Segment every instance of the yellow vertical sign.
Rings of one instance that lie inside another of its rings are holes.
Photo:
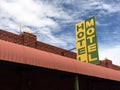
[[[83,61],[83,62],[87,62],[87,58],[88,60],[87,55],[86,51],[87,52],[86,44],[86,40],[85,37],[86,39],[85,25],[85,21],[83,21],[81,22],[76,24],[76,42],[77,40],[76,44],[77,54],[77,59]]]
[[[76,45],[77,55],[77,59],[81,61],[95,64],[98,64],[99,62],[98,52],[97,43],[95,28],[95,18],[93,17],[91,18],[90,18],[81,22],[76,24]]]

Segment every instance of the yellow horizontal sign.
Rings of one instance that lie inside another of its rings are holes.
[[[97,43],[96,35],[95,24],[95,19],[96,18],[92,17],[88,19],[76,24],[76,45],[77,55],[77,59],[81,61],[95,64],[98,64],[99,62],[98,50]]]

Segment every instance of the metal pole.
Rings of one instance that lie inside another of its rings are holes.
[[[75,90],[79,90],[79,82],[78,75],[75,75]]]

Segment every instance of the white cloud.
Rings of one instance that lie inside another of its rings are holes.
[[[107,26],[111,24],[109,23],[101,23],[98,21],[94,22],[97,24],[95,25],[102,26]]]
[[[54,36],[52,33],[60,30],[59,23],[55,22],[57,21],[51,18],[53,18],[62,20],[66,20],[71,19],[71,17],[59,7],[57,7],[51,4],[42,2],[43,1],[36,2],[33,0],[13,0],[8,2],[7,0],[1,0],[0,4],[0,11],[2,12],[0,16],[1,21],[0,24],[0,28],[3,29],[8,30],[13,32],[17,32],[15,30],[16,28],[18,33],[20,24],[24,27],[25,26],[36,27],[37,30],[31,29],[33,33],[36,32],[39,37],[38,33],[39,34],[44,34],[39,36],[45,42],[59,46],[61,46],[57,44],[61,44],[66,45],[67,43]]]
[[[5,2],[5,1],[0,3],[2,3],[2,6],[1,6],[4,11],[5,11],[11,16],[18,22],[20,23],[29,25],[38,27],[51,25],[53,26],[57,26],[57,23],[51,19],[44,15],[46,13],[43,11],[47,11],[45,12],[49,11],[44,8],[46,7],[43,7],[43,5],[40,6],[31,0],[24,0],[26,1],[21,0],[17,0],[17,1],[10,3]],[[52,10],[51,8],[50,10]]]
[[[119,12],[120,12],[120,10],[119,6],[120,4],[112,4],[103,3],[98,7],[96,8],[99,9],[105,10],[107,11],[103,13],[108,14]]]
[[[110,59],[111,61],[112,59],[113,64],[120,65],[120,51],[119,53],[120,49],[120,45],[117,45],[113,47],[112,45],[111,47],[105,46],[101,47],[99,51],[99,56],[100,60],[104,60],[106,58]]]

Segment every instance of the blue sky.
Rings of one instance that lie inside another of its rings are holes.
[[[102,60],[105,58],[112,60],[114,64],[119,65],[120,65],[120,37],[120,0],[0,0],[0,29],[2,29],[19,34],[20,30],[20,24],[22,27],[22,31],[23,31],[27,28],[29,28],[31,32],[37,35],[39,41],[40,41],[62,48],[69,50],[67,49],[75,48],[75,24],[90,17],[95,16],[96,22],[96,28],[98,43],[100,60]]]

